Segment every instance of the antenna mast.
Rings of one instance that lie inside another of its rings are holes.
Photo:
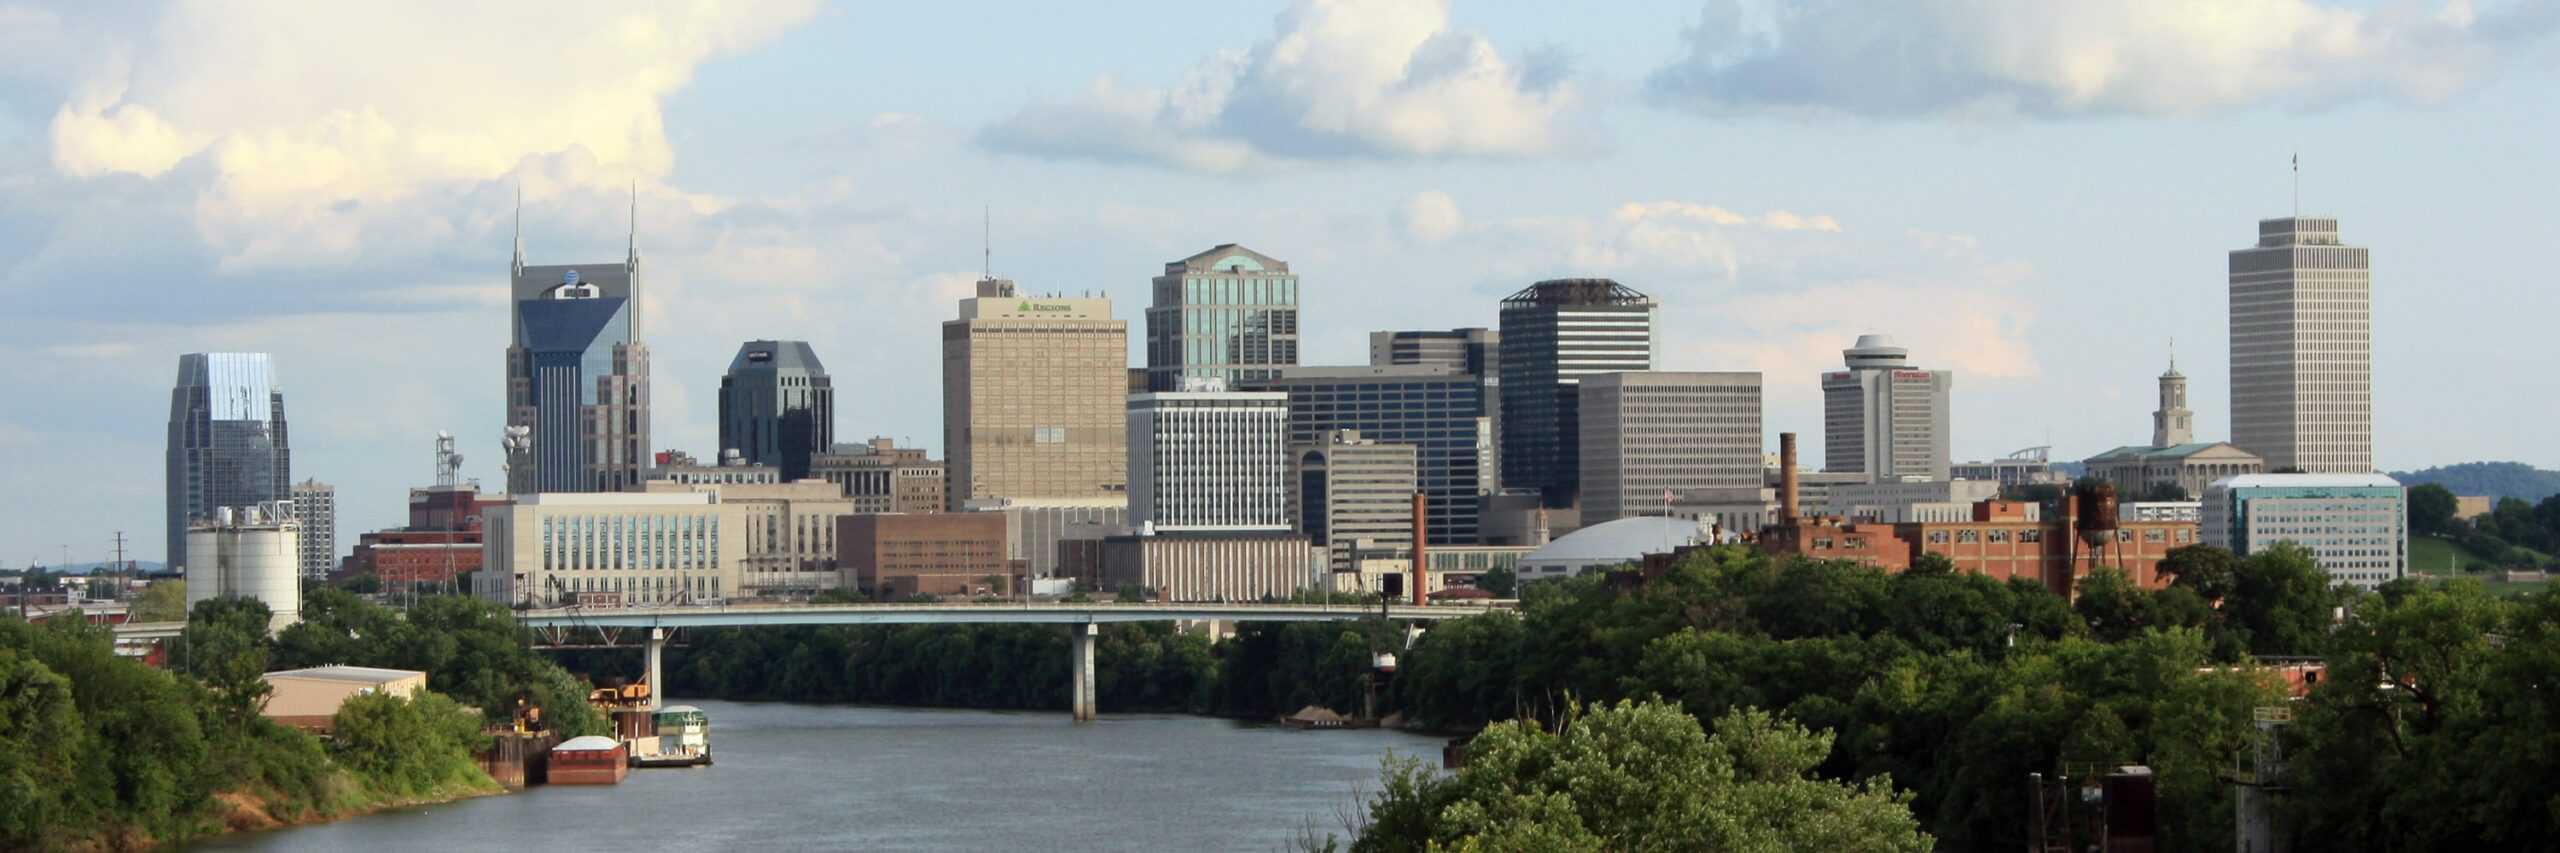
[[[982,279],[992,280],[991,253],[991,205],[982,206]]]

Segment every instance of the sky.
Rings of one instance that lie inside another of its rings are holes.
[[[1818,376],[1860,332],[1893,334],[1921,366],[1956,370],[1952,444],[1963,460],[2047,444],[2063,460],[2147,440],[2156,379],[2175,351],[2204,440],[2227,437],[2226,252],[2253,243],[2257,219],[2301,212],[2339,217],[2344,241],[2373,249],[2377,458],[2386,471],[2492,458],[2560,468],[2560,449],[2539,439],[2560,408],[2560,378],[2532,348],[2560,314],[2546,263],[2560,159],[2560,5],[2543,0],[1904,0],[1624,0],[1565,14],[1553,3],[1429,0],[864,4],[666,0],[403,4],[0,2],[0,365],[0,566],[102,559],[121,530],[135,559],[160,560],[168,391],[182,352],[273,352],[291,426],[293,475],[338,486],[341,540],[402,523],[406,488],[431,482],[435,433],[457,434],[470,476],[499,487],[508,265],[519,190],[529,263],[615,263],[637,235],[658,447],[714,453],[717,381],[742,340],[808,339],[835,378],[839,441],[885,435],[939,451],[938,329],[985,266],[1038,292],[1107,294],[1135,329],[1160,265],[1229,241],[1287,260],[1301,278],[1306,364],[1359,364],[1370,330],[1496,325],[1499,298],[1543,277],[1610,276],[1658,299],[1665,369],[1763,371],[1767,432],[1819,432]]]

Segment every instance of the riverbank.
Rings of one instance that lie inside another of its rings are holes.
[[[302,827],[312,827],[404,809],[443,805],[511,792],[484,776],[479,783],[450,784],[421,796],[379,797],[363,793],[360,786],[342,771],[329,784],[351,800],[328,809],[292,807],[291,798],[245,790],[220,791],[212,794],[208,825],[195,832],[168,839],[156,838],[137,827],[120,827],[98,836],[66,843],[61,849],[78,853],[92,853],[189,847],[221,839],[233,838]]]

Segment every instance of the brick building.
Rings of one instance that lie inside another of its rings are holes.
[[[1007,523],[1002,513],[855,514],[839,517],[836,541],[844,584],[880,598],[896,598],[919,594],[940,596],[1011,595],[1015,566],[1007,557]]]

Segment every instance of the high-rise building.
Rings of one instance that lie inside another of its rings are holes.
[[[999,498],[1091,498],[1124,496],[1128,488],[1126,419],[1127,331],[1125,322],[1113,318],[1107,297],[1024,296],[1010,280],[990,278],[977,283],[976,296],[961,302],[958,319],[943,323],[943,396],[946,463],[946,508],[958,510],[971,500]]]
[[[1354,571],[1363,552],[1390,558],[1410,551],[1413,541],[1412,498],[1416,492],[1417,450],[1412,445],[1381,443],[1348,429],[1325,433],[1321,442],[1290,447],[1295,473],[1290,485],[1290,503],[1298,531],[1326,550],[1333,572]]]
[[[2284,541],[2309,549],[2332,580],[2370,590],[2407,575],[2408,545],[2406,492],[2396,480],[2376,473],[2355,474],[2250,474],[2215,481],[2204,491],[2200,510],[2203,541],[2245,557]]]
[[[721,381],[719,400],[719,439],[722,450],[737,450],[747,463],[777,467],[781,481],[790,482],[810,476],[812,457],[829,450],[833,443],[834,415],[831,379],[807,342],[760,340],[744,343]]]
[[[2159,447],[2187,444],[2193,441],[2193,413],[2187,406],[2187,379],[2176,369],[2173,355],[2167,370],[2158,379],[2159,404],[2153,415],[2153,428],[2152,446]]]
[[[1285,448],[1289,416],[1287,393],[1219,390],[1216,380],[1200,380],[1203,390],[1132,395],[1127,400],[1129,523],[1157,531],[1285,531],[1291,528],[1287,504],[1288,461]]]
[[[1164,264],[1164,273],[1152,280],[1153,300],[1146,314],[1149,389],[1156,392],[1181,391],[1189,379],[1215,379],[1233,387],[1244,381],[1274,376],[1277,368],[1298,364],[1298,280],[1286,263],[1235,244],[1223,244],[1193,256]]]
[[[2262,456],[2272,470],[2298,469],[2310,473],[2364,474],[2373,472],[2370,250],[2340,243],[2337,219],[2293,217],[2260,221],[2257,245],[2229,252],[2230,359],[2233,443]]]
[[[527,266],[520,231],[511,268],[512,334],[507,359],[509,437],[508,488],[513,494],[639,490],[650,457],[649,350],[640,340],[639,258],[634,240],[623,261],[581,265]]]
[[[1481,541],[1480,519],[1483,496],[1492,491],[1495,435],[1491,417],[1494,406],[1478,376],[1443,365],[1285,368],[1276,378],[1246,384],[1248,390],[1279,391],[1288,394],[1289,441],[1293,446],[1320,443],[1328,432],[1353,429],[1367,439],[1417,448],[1419,488],[1426,494],[1427,542],[1434,545],[1473,545]]]
[[[1655,364],[1652,327],[1656,304],[1650,297],[1607,279],[1564,279],[1539,282],[1506,298],[1501,302],[1499,343],[1500,395],[1500,482],[1505,489],[1538,489],[1548,506],[1571,506],[1579,481],[1579,418],[1576,392],[1583,377],[1607,373],[1650,370]]]
[[[322,580],[336,567],[337,559],[335,544],[336,520],[336,504],[334,486],[310,478],[291,486],[291,513],[299,528],[299,565],[302,576],[307,579]]]
[[[1500,477],[1500,333],[1489,329],[1471,327],[1446,330],[1406,330],[1373,332],[1371,336],[1370,365],[1374,367],[1418,365],[1447,367],[1474,376],[1479,384],[1477,397],[1485,403],[1485,415],[1490,427],[1483,446],[1486,455],[1481,464],[1481,488],[1487,494],[1501,491]],[[1442,542],[1435,532],[1432,544],[1457,544]]]
[[[268,353],[197,353],[181,355],[172,395],[166,450],[166,560],[178,565],[188,559],[187,533],[192,522],[214,518],[216,509],[264,504],[290,499],[289,443],[283,396]]]
[[[1762,382],[1758,372],[1647,372],[1608,373],[1584,378],[1579,387],[1579,461],[1583,524],[1594,525],[1629,516],[1669,515],[1676,497],[1737,493],[1757,500],[1763,475]]]
[[[1826,472],[1863,474],[1868,483],[1908,479],[1947,480],[1951,466],[1949,417],[1952,371],[1911,368],[1907,349],[1896,345],[1888,335],[1862,334],[1843,355],[1848,370],[1827,373],[1821,378],[1825,397],[1826,440],[1824,466]]]

